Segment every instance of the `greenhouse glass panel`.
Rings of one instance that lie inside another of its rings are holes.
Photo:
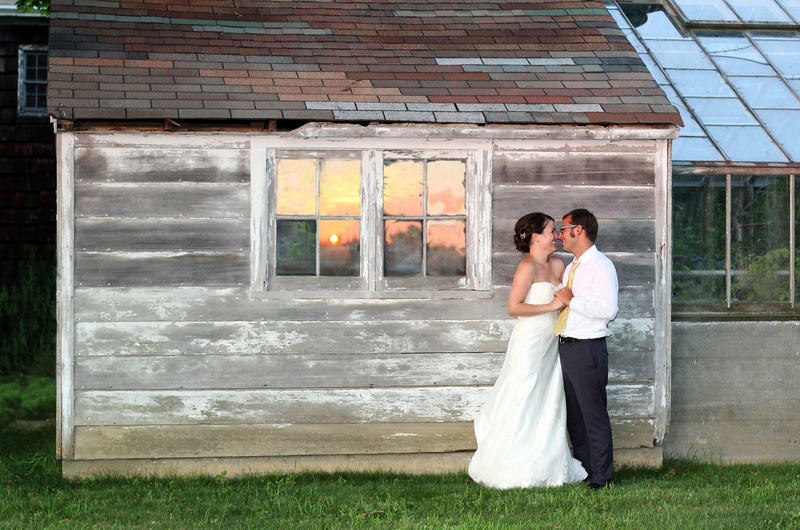
[[[777,77],[740,77],[734,76],[729,78],[730,81],[745,101],[751,108],[759,109],[800,108],[800,101],[796,95]]]
[[[785,38],[779,38],[776,34],[761,32],[754,32],[752,35],[755,42],[772,63],[785,77],[796,79],[800,78],[800,36],[796,33],[792,33]]]
[[[789,162],[783,154],[760,126],[708,126],[707,130],[715,142],[724,152],[728,159],[734,162]]]
[[[716,68],[697,43],[691,40],[678,41],[672,40],[667,41],[654,40],[645,42],[662,68],[669,69],[696,69],[715,70]]]
[[[780,23],[787,24],[792,22],[786,12],[772,0],[727,0],[733,9],[744,22],[749,23]]]
[[[710,140],[705,137],[692,137],[680,136],[677,140],[673,141],[672,154],[673,161],[697,161],[720,162],[724,161],[724,158]]]
[[[737,32],[715,33],[697,32],[697,36],[699,41],[723,71],[729,75],[749,75],[756,76],[760,75],[771,76],[777,75],[764,57],[743,34]]]
[[[800,23],[800,0],[776,0],[778,4],[782,6],[785,11],[793,18],[796,23]]]
[[[668,74],[676,89],[685,97],[726,97],[735,98],[736,94],[717,71],[711,70],[668,70]]]
[[[734,176],[732,182],[731,238],[732,298],[739,301],[789,301],[789,289],[789,179],[784,176]]]
[[[647,14],[647,21],[636,29],[640,37],[645,40],[683,40],[688,38],[679,32],[667,15],[662,10]]]
[[[673,300],[678,302],[689,301],[697,302],[724,301],[726,297],[725,259],[726,253],[726,225],[725,221],[726,199],[726,183],[724,175],[673,175]]]
[[[757,125],[758,123],[752,115],[742,103],[737,98],[696,98],[690,97],[685,100],[703,125]]]
[[[765,124],[771,134],[794,161],[800,161],[800,125],[800,109],[795,109],[789,110],[785,109],[775,110],[766,109],[756,111],[758,116]]]
[[[731,10],[723,0],[675,0],[675,2],[686,17],[686,21],[702,21],[725,22],[738,22],[739,20],[735,13]]]
[[[664,85],[659,88],[662,88],[670,101],[679,111],[684,124],[683,128],[680,129],[680,137],[693,136],[706,136],[706,133],[703,131],[694,117],[680,98],[674,88],[669,85]]]

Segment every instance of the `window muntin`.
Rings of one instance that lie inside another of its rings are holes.
[[[798,268],[797,241],[792,224],[797,223],[796,202],[797,183],[794,176],[778,175],[673,175],[673,302],[707,302],[744,307],[752,303],[781,303],[792,307],[796,305]],[[795,286],[791,283],[794,276]]]
[[[47,111],[47,81],[48,55],[46,47],[40,46],[27,45],[19,47],[18,68],[18,115],[45,115]]]

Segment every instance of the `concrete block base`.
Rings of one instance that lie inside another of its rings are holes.
[[[236,477],[310,471],[332,472],[343,471],[365,472],[383,471],[414,474],[453,473],[465,472],[473,453],[469,450],[464,452],[404,454],[311,456],[282,457],[146,459],[88,460],[66,460],[62,462],[62,473],[65,478],[76,479],[95,476],[155,476],[159,477],[180,476],[215,476]],[[660,447],[615,450],[615,468],[626,467],[659,467],[662,463],[662,451]]]

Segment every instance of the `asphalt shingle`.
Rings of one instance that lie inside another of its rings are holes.
[[[456,0],[435,5],[383,0],[362,4],[336,0],[315,0],[311,10],[306,2],[285,1],[223,0],[149,2],[90,0],[52,0],[48,108],[56,118],[92,120],[161,119],[238,120],[400,121],[446,123],[682,124],[678,115],[600,1],[545,0],[515,1]]]

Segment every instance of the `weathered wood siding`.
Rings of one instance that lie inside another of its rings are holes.
[[[610,409],[617,448],[652,447],[655,437],[656,391],[654,291],[656,287],[655,141],[496,141],[488,157],[493,189],[492,288],[485,296],[384,299],[377,297],[320,298],[252,295],[253,266],[261,261],[251,255],[251,213],[265,210],[251,203],[262,189],[264,165],[251,162],[251,142],[247,136],[150,136],[77,134],[74,149],[74,224],[62,227],[65,239],[74,234],[74,301],[64,323],[74,337],[66,400],[74,407],[65,425],[66,457],[78,460],[445,452],[475,449],[471,418],[478,411],[501,366],[514,320],[506,314],[507,295],[519,256],[513,250],[510,236],[517,217],[537,209],[559,217],[575,206],[585,206],[595,211],[601,224],[598,245],[616,264],[621,282],[620,312],[610,344]]]

